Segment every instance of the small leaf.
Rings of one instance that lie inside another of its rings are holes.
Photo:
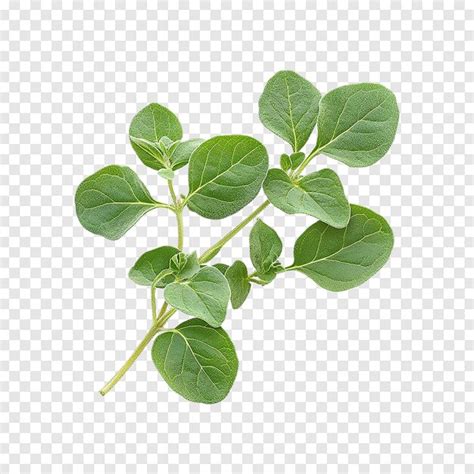
[[[338,160],[352,167],[363,167],[371,165],[383,157],[389,149],[395,137],[399,116],[399,112],[395,96],[391,91],[379,84],[362,83],[340,87],[328,93],[321,99],[318,123],[318,132],[317,149],[322,153]]]
[[[282,251],[282,243],[277,233],[270,227],[258,218],[250,233],[250,254],[251,260],[257,272],[264,274],[269,271],[274,263],[276,262]]]
[[[266,178],[263,185],[264,191],[271,203],[276,207],[289,214],[305,214],[315,217],[336,228],[346,227],[350,217],[350,205],[346,198],[342,184],[336,173],[329,169],[324,169],[310,174],[296,181],[292,181],[284,171],[277,169],[271,169]]]
[[[199,260],[195,252],[188,255],[181,252],[171,258],[170,266],[174,271],[177,277],[181,279],[189,279],[199,271],[201,267],[200,266]]]
[[[214,327],[219,327],[224,321],[230,296],[230,291],[228,283],[224,275],[218,269],[211,267],[203,267],[189,281],[172,283],[165,288],[164,295],[166,302],[175,308],[185,313],[203,320]]]
[[[112,165],[100,170],[84,180],[77,189],[75,197],[76,210],[80,223],[90,232],[104,236],[108,239],[115,240],[122,236],[145,214],[155,208],[163,206],[152,198],[145,186],[133,170],[127,167]]]
[[[280,158],[280,167],[285,171],[287,171],[291,169],[291,162],[290,157],[286,154],[282,154]]]
[[[294,251],[294,263],[286,270],[296,270],[302,272],[322,287],[331,291],[342,291],[361,285],[377,272],[388,261],[393,245],[393,233],[387,221],[372,211],[361,206],[351,205],[351,217],[346,229],[335,229],[322,222],[318,222],[309,227],[296,241]]]
[[[259,113],[260,119],[264,126],[290,144],[295,152],[299,151],[307,142],[317,122],[318,112],[321,95],[317,89],[308,81],[292,71],[282,71],[277,73],[267,82],[259,102]]]
[[[151,147],[157,147],[162,137],[167,137],[171,142],[182,139],[182,128],[177,117],[167,108],[153,102],[137,113],[133,119],[130,126],[129,133],[132,146],[140,159],[146,166],[158,170],[164,167],[163,158],[158,158]],[[143,142],[144,139],[149,143]]]
[[[205,141],[202,139],[193,139],[181,142],[174,148],[171,154],[170,158],[172,169],[175,170],[179,169],[187,165],[191,156],[194,151],[200,144]]]
[[[231,297],[230,298],[233,310],[239,308],[245,301],[249,293],[251,286],[248,280],[248,273],[246,265],[242,261],[238,260],[233,263],[226,271],[225,276],[228,281],[231,293]]]
[[[238,367],[238,360],[234,345],[225,331],[221,328],[214,328],[199,319],[193,319],[185,322],[173,329],[158,335],[154,342],[152,349],[152,360],[163,378],[173,390],[190,401],[210,404],[219,402],[227,396],[236,378]]]
[[[168,168],[163,168],[159,170],[158,169],[158,174],[164,179],[170,181],[174,179],[174,171]]]
[[[169,246],[164,246],[146,252],[142,255],[139,258],[129,272],[129,276],[136,284],[147,286],[151,286],[155,278],[164,270],[169,268],[172,257],[180,253],[179,249]],[[162,288],[175,279],[172,275],[163,280],[163,282],[158,284],[157,287]]]
[[[159,139],[159,144],[162,148],[163,150],[168,151],[169,148],[173,145],[174,141],[172,140],[167,136],[164,136]]]
[[[224,276],[225,274],[225,273],[229,267],[229,265],[222,263],[217,263],[213,265],[211,265],[220,271]]]
[[[303,152],[297,152],[292,154],[291,154],[289,158],[291,163],[291,169],[295,169],[304,161],[305,155]]]
[[[265,147],[259,142],[251,137],[239,135],[229,135],[211,138],[200,145],[192,154],[189,164],[189,194],[186,199],[190,209],[200,215],[210,219],[220,219],[231,215],[243,208],[257,196],[268,169],[268,157]]]

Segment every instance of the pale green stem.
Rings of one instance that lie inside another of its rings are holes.
[[[148,344],[153,338],[160,329],[157,321],[151,327],[143,339],[134,351],[130,357],[123,365],[119,370],[105,386],[100,390],[100,394],[103,396],[107,394],[123,376],[138,358]]]
[[[316,146],[309,154],[304,160],[301,164],[292,175],[293,178],[299,177],[299,176],[306,167],[309,164],[313,157],[317,155],[320,151]]]
[[[231,231],[225,235],[217,242],[201,255],[199,259],[200,263],[206,263],[219,253],[223,246],[237,234],[241,230],[266,208],[271,202],[267,200],[256,209],[246,218]]]
[[[179,199],[178,199],[174,190],[173,182],[170,180],[168,180],[168,186],[170,195],[174,206],[173,208],[176,215],[177,221],[178,240],[177,247],[181,251],[183,248],[184,235],[183,216],[183,210],[182,205]]]

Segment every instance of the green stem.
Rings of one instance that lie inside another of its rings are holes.
[[[179,250],[183,250],[184,233],[183,218],[183,207],[179,199],[178,199],[174,190],[173,182],[170,180],[168,180],[168,185],[169,191],[173,204],[174,204],[173,209],[176,215],[177,221],[178,240],[177,247]]]
[[[199,263],[206,263],[219,253],[223,246],[237,234],[241,230],[257,216],[271,203],[267,200],[257,208],[239,224],[235,228],[225,235],[217,242],[201,255],[199,259]]]
[[[299,177],[299,176],[306,167],[309,164],[313,157],[317,155],[320,151],[316,145],[315,147],[304,160],[301,164],[292,175],[293,178]]]
[[[111,390],[138,358],[148,344],[153,338],[159,330],[161,326],[159,326],[158,322],[155,322],[148,331],[143,339],[131,355],[119,370],[105,386],[100,390],[100,394],[104,396]]]

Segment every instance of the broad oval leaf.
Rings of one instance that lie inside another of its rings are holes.
[[[264,274],[268,272],[276,262],[282,251],[282,242],[277,233],[270,227],[258,218],[250,233],[250,257],[253,264],[258,273]]]
[[[175,114],[165,107],[153,102],[138,112],[132,120],[129,131],[130,140],[133,148],[140,159],[145,165],[153,169],[158,170],[164,167],[162,156],[157,146],[162,137],[167,137],[173,142],[182,138],[182,128],[178,119]]]
[[[264,126],[290,144],[295,152],[299,151],[306,143],[316,125],[321,94],[311,83],[299,75],[291,71],[279,71],[267,82],[259,102],[259,116]]]
[[[193,152],[189,162],[189,194],[186,199],[190,209],[200,215],[210,219],[220,219],[231,215],[243,208],[255,198],[259,191],[268,169],[268,157],[265,147],[259,142],[253,138],[241,135],[230,135],[211,138],[203,143]]]
[[[351,205],[351,217],[346,229],[336,229],[322,222],[318,222],[309,227],[296,241],[294,249],[294,263],[286,270],[296,270],[303,273],[325,289],[332,291],[343,291],[361,285],[377,272],[387,262],[393,247],[393,233],[386,220],[374,212],[361,206]]]
[[[394,139],[398,124],[399,112],[395,96],[390,90],[379,84],[362,83],[340,87],[331,91],[321,99],[318,121],[318,133],[317,150],[352,167],[363,167],[371,165],[383,157],[389,149]]]
[[[147,286],[151,286],[154,280],[161,272],[169,267],[172,257],[180,252],[177,248],[170,246],[163,246],[158,248],[148,251],[141,255],[129,272],[129,276],[136,284]],[[172,275],[164,278],[162,283],[157,284],[157,288],[162,288],[175,279]]]
[[[210,404],[222,401],[228,394],[236,378],[238,367],[238,360],[234,345],[226,332],[221,328],[214,328],[199,319],[191,319],[170,330],[158,335],[152,346],[152,359],[158,370],[171,389],[190,401]]]
[[[84,180],[77,189],[75,197],[76,212],[80,222],[90,232],[104,236],[108,239],[115,240],[122,236],[146,213],[155,208],[163,206],[152,198],[145,186],[134,171],[124,166],[110,165],[98,171]]]
[[[190,158],[195,149],[205,140],[201,139],[191,139],[186,141],[180,142],[174,149],[171,154],[170,158],[172,169],[176,170],[181,168],[188,164]]]
[[[230,289],[226,278],[219,270],[213,267],[203,267],[189,280],[172,283],[165,287],[164,293],[164,297],[167,303],[186,314],[199,318],[205,321],[213,327],[219,327],[225,319],[227,308],[230,298]]]
[[[317,218],[333,227],[342,228],[346,226],[350,217],[350,205],[345,195],[341,181],[335,172],[329,169],[324,169],[310,174],[293,182],[286,173],[279,169],[270,169],[262,187],[270,202],[276,207],[289,214],[306,214]]]
[[[237,260],[226,270],[225,275],[228,281],[231,293],[230,301],[233,309],[239,308],[245,301],[250,291],[251,286],[248,280],[248,273],[246,265],[241,260]]]

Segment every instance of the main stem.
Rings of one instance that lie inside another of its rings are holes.
[[[270,204],[270,201],[266,200],[239,224],[235,228],[225,235],[217,242],[201,255],[199,259],[200,263],[206,263],[219,253],[223,246],[237,234],[241,230],[257,216]]]
[[[130,357],[113,377],[99,392],[103,396],[108,393],[123,376],[138,358],[148,344],[159,331],[167,321],[177,310],[173,308],[166,312],[166,303],[164,303],[158,317]],[[241,230],[263,211],[270,203],[267,199],[239,224],[203,253],[199,259],[200,263],[206,263],[218,254],[224,245],[229,241]],[[178,228],[178,248],[182,251],[183,245],[183,238],[184,232],[181,202],[177,198],[171,181],[167,181],[171,197],[174,205],[173,209],[176,213]],[[294,175],[298,177],[314,156],[318,154],[319,150],[315,147],[296,171]]]

